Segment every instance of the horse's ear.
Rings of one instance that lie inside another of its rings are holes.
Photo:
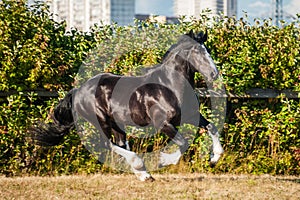
[[[208,34],[206,29],[204,36],[202,37],[203,43],[207,41],[208,37]]]
[[[202,33],[201,31],[197,36],[196,41],[202,44],[207,41],[208,36],[207,35],[207,30],[204,35],[203,31]]]

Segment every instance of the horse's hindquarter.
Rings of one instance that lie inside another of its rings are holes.
[[[75,95],[73,99],[73,106],[75,111],[84,116],[88,115],[88,113],[92,113],[94,111],[95,107],[95,95],[97,87],[98,79],[99,76],[95,76],[87,81],[83,84],[82,84],[80,88],[78,88]]]
[[[93,120],[97,117],[107,117],[102,115],[110,115],[110,104],[109,104],[112,94],[112,92],[116,84],[121,77],[116,75],[108,74],[99,74],[88,80],[83,84],[81,86],[77,91],[73,102],[75,111],[87,120],[91,122],[91,117]]]

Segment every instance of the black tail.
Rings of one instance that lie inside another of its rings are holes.
[[[52,116],[53,120],[53,122],[49,123],[39,122],[36,126],[30,127],[32,128],[28,131],[31,135],[31,137],[37,144],[45,146],[54,146],[59,144],[63,139],[65,135],[67,135],[74,126],[74,122],[72,110],[72,98],[76,90],[77,89],[72,89],[59,103],[55,108]]]

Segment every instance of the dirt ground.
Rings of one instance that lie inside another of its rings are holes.
[[[37,200],[42,199],[123,199],[217,199],[280,199],[300,199],[300,177],[280,176],[273,176],[265,175],[261,176],[239,175],[209,175],[193,173],[194,174],[154,174],[153,176],[156,180],[153,182],[141,182],[136,179],[134,175],[116,175],[106,174],[86,175],[47,177],[20,177],[12,178],[0,177],[0,199],[24,199],[28,200],[33,199]]]

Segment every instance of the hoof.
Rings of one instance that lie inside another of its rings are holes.
[[[165,167],[160,163],[159,162],[158,167],[159,169]]]
[[[146,177],[145,182],[154,182],[156,180],[151,176],[147,178]]]
[[[223,153],[224,152],[216,154],[211,154],[210,163],[209,163],[211,168],[214,168],[218,162]]]
[[[215,167],[217,163],[215,162],[210,162],[209,164],[211,168],[214,168]]]
[[[140,172],[136,172],[135,170],[135,174],[139,180],[144,182],[148,181],[146,182],[151,182],[155,180],[150,174],[145,171]]]

